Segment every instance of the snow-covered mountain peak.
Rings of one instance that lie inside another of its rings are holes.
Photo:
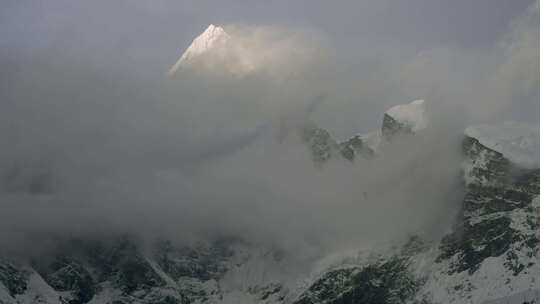
[[[214,47],[220,40],[228,40],[230,37],[225,31],[222,27],[217,26],[210,24],[205,31],[196,38],[193,41],[181,58],[187,59],[191,56],[205,52],[210,49]]]
[[[389,109],[386,114],[394,119],[398,122],[410,128],[411,132],[416,132],[421,130],[427,127],[428,121],[424,100],[416,100],[408,104],[404,104],[395,106]]]
[[[185,51],[180,58],[175,64],[169,71],[169,75],[174,75],[177,71],[181,67],[188,64],[193,59],[212,50],[222,48],[231,38],[229,34],[221,27],[210,24],[206,29],[206,30],[193,40],[191,44]]]
[[[193,74],[213,77],[225,77],[242,78],[246,76],[256,74],[279,79],[294,77],[304,79],[304,72],[316,65],[320,56],[320,49],[313,39],[308,39],[307,35],[293,31],[284,30],[271,26],[256,26],[234,25],[222,27],[210,24],[205,31],[198,35],[169,70],[169,76],[180,74],[188,75]]]
[[[533,169],[540,168],[540,126],[536,125],[524,124],[512,122],[508,122],[498,125],[486,125],[488,124],[467,127],[464,134],[479,141],[483,146],[500,153],[511,162],[520,167],[524,168]]]

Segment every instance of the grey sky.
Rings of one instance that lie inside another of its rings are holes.
[[[310,29],[324,33],[335,44],[359,53],[364,48],[377,43],[382,39],[399,40],[419,48],[425,48],[445,46],[479,47],[495,43],[499,35],[506,30],[512,19],[522,13],[534,0],[407,0],[317,1],[300,0],[296,1],[273,0],[269,1],[254,0],[218,1],[182,1],[165,0],[147,1],[139,0],[125,1],[67,1],[63,0],[39,1],[24,1],[8,0],[2,2],[0,13],[0,41],[2,48],[13,48],[27,52],[40,48],[69,47],[89,48],[90,52],[108,52],[112,56],[132,56],[136,58],[159,55],[161,65],[169,64],[190,41],[210,23],[225,24],[237,22],[256,25],[283,25]]]

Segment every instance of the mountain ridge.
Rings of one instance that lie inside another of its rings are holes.
[[[464,130],[462,144],[464,197],[461,210],[453,229],[440,240],[428,240],[420,235],[411,235],[407,241],[372,250],[359,250],[319,269],[303,272],[292,269],[287,263],[294,253],[282,251],[278,248],[267,248],[235,238],[223,238],[195,245],[177,245],[171,240],[158,240],[151,244],[145,244],[131,236],[112,237],[108,240],[67,240],[49,254],[23,260],[8,256],[0,257],[0,304],[29,303],[109,304],[134,303],[144,304],[231,303],[291,304],[416,303],[502,303],[521,304],[538,302],[540,269],[537,261],[540,256],[540,168],[523,167],[513,156],[515,149],[529,149],[534,140],[526,137],[536,135],[524,126],[516,129],[526,131],[522,135],[505,137],[504,145],[497,145],[483,132],[476,132],[474,126]],[[327,131],[309,122],[300,130],[315,163],[321,165],[336,157],[351,161],[360,158],[368,160],[384,149],[390,149],[398,137],[406,138],[424,130],[412,128],[408,120],[390,111],[385,114],[380,129],[375,132],[382,144],[373,149],[364,141],[367,136],[359,136],[340,142]],[[514,148],[509,155],[506,144]]]

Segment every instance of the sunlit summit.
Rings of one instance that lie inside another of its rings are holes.
[[[177,62],[173,65],[169,71],[169,75],[174,75],[180,68],[188,66],[198,57],[211,52],[216,53],[221,53],[221,56],[224,56],[223,51],[227,44],[231,38],[229,34],[221,27],[210,24],[204,32],[194,39],[190,46],[185,51]]]

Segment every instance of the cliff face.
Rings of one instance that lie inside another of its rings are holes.
[[[481,143],[486,139],[466,135],[463,144],[464,160],[463,169],[466,194],[463,203],[461,217],[452,233],[446,236],[442,241],[437,262],[446,265],[444,271],[448,278],[461,278],[462,282],[457,285],[456,295],[479,302],[489,299],[505,298],[515,293],[538,289],[539,285],[535,278],[539,273],[538,261],[540,245],[540,210],[537,202],[540,195],[540,169],[523,168],[511,155],[505,154],[503,149],[490,148]]]

